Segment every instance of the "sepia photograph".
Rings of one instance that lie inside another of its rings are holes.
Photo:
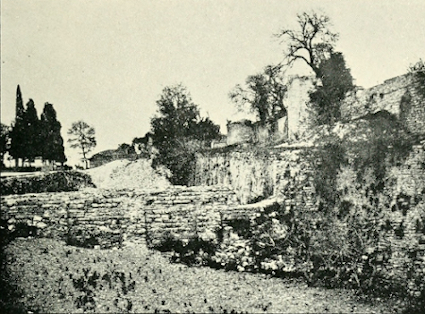
[[[1,116],[0,205],[0,314],[72,313],[386,313],[425,314],[425,0],[1,0],[0,27]]]

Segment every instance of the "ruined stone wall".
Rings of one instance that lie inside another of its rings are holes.
[[[407,74],[387,80],[381,84],[368,89],[360,89],[348,95],[343,102],[341,108],[342,119],[347,121],[380,111],[385,110],[396,116],[408,130],[416,134],[425,134],[425,99],[419,95],[417,87],[419,83],[412,74]]]
[[[308,121],[308,113],[307,106],[310,100],[309,97],[309,93],[313,88],[312,78],[307,77],[293,77],[291,83],[285,96],[284,103],[287,109],[288,118],[287,121],[288,139],[295,140],[302,137],[308,130],[309,126]]]
[[[267,205],[249,206],[240,206],[234,193],[229,188],[217,186],[207,187],[199,187],[174,187],[161,191],[121,190],[108,190],[88,189],[84,191],[72,192],[11,195],[1,197],[1,206],[0,219],[11,232],[23,225],[31,227],[35,230],[35,236],[64,239],[71,234],[75,237],[80,238],[91,236],[97,239],[99,247],[111,247],[119,244],[127,240],[137,240],[146,241],[150,245],[158,244],[163,238],[165,233],[179,234],[182,239],[189,238],[206,230],[214,230],[230,218],[254,215],[260,209]]]
[[[306,197],[314,192],[310,183],[309,178],[311,171],[311,167],[304,156],[308,151],[305,149],[265,149],[253,148],[249,150],[214,151],[197,154],[195,167],[192,185],[223,185],[231,187],[242,204],[251,203],[266,197],[287,198],[287,192],[290,186],[295,184],[300,190],[296,197]]]
[[[252,124],[251,121],[247,120],[241,120],[243,121],[233,122],[228,122],[227,125],[227,145],[239,144],[244,143],[249,143],[253,141],[254,137],[254,129]]]

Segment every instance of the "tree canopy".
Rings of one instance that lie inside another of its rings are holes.
[[[283,64],[290,66],[297,60],[303,61],[315,73],[315,90],[310,93],[310,103],[313,114],[312,121],[315,125],[327,124],[332,124],[340,119],[340,105],[347,92],[354,88],[353,79],[349,69],[347,68],[343,54],[335,51],[334,46],[338,38],[338,34],[332,31],[330,19],[328,16],[314,12],[297,14],[297,20],[298,24],[296,29],[284,29],[280,32],[277,35],[285,46],[284,53],[284,60]]]
[[[25,156],[25,129],[24,116],[25,110],[23,104],[22,94],[19,84],[17,87],[16,96],[15,119],[14,123],[13,123],[10,135],[11,141],[11,145],[9,151],[10,155],[15,159],[15,165],[18,166],[18,162],[19,158],[23,159]]]
[[[285,94],[287,90],[287,86],[284,82],[284,77],[281,71],[281,66],[270,66],[265,67],[264,71],[255,75],[248,76],[244,87],[238,84],[229,94],[230,99],[234,102],[240,111],[244,111],[248,105],[250,112],[255,113],[260,123],[264,124],[287,114],[287,110],[283,101]]]
[[[158,106],[158,110],[157,114],[151,121],[152,134],[153,140],[156,145],[179,138],[183,138],[204,141],[206,145],[219,134],[219,126],[215,125],[209,118],[201,118],[198,106],[194,104],[189,93],[185,87],[180,84],[175,86],[165,87],[162,92],[160,99],[156,102]]]
[[[8,151],[9,147],[8,147],[10,135],[10,128],[6,125],[2,123],[0,125],[0,154],[1,162],[0,166],[3,167],[4,163],[4,156],[7,151]]]
[[[318,66],[321,73],[320,85],[316,83],[316,89],[310,93],[310,108],[314,111],[313,123],[317,125],[330,124],[340,120],[341,116],[340,108],[341,102],[345,97],[346,93],[354,88],[353,80],[350,71],[347,67],[342,53],[336,52],[331,52],[330,57],[322,60]]]
[[[95,129],[89,125],[85,122],[80,120],[81,121],[74,122],[71,127],[68,131],[68,135],[71,135],[67,142],[71,143],[71,148],[77,148],[81,150],[82,158],[85,164],[86,170],[88,167],[88,162],[87,155],[96,145],[95,133]]]
[[[34,161],[35,157],[40,156],[41,154],[42,139],[41,136],[41,127],[34,101],[31,98],[27,103],[23,118],[25,127],[24,132],[24,138],[25,152],[24,156],[29,162]]]
[[[304,12],[297,15],[297,21],[298,25],[297,29],[291,29],[285,28],[275,35],[282,39],[282,43],[284,44],[284,65],[292,65],[295,61],[300,60],[304,61],[314,72],[317,78],[321,78],[322,74],[319,65],[323,59],[326,59],[334,47],[334,44],[338,38],[338,34],[333,32],[330,27],[331,27],[330,18],[323,14],[319,14],[315,12]]]
[[[23,165],[24,161],[32,162],[37,157],[42,157],[43,161],[49,160],[64,163],[66,159],[64,151],[62,135],[60,133],[61,125],[57,119],[55,111],[52,104],[46,103],[40,120],[38,117],[34,101],[30,98],[24,109],[21,90],[18,84],[16,95],[16,111],[15,120],[11,128],[9,136],[11,144],[8,148],[9,153],[15,160],[16,167],[20,158]]]
[[[64,150],[63,139],[60,132],[61,128],[61,125],[56,116],[56,112],[52,104],[46,102],[44,106],[43,112],[41,115],[41,127],[42,131],[41,136],[42,137],[41,154],[43,160],[55,161],[63,163],[67,160],[65,156]]]
[[[219,126],[214,124],[208,117],[202,119],[198,106],[193,102],[189,93],[185,87],[180,84],[173,86],[165,87],[163,90],[159,100],[157,100],[158,110],[156,115],[151,120],[151,129],[153,144],[158,150],[158,154],[154,161],[154,165],[159,164],[165,165],[173,174],[171,181],[175,184],[188,184],[190,169],[194,160],[194,155],[195,151],[203,147],[209,146],[212,140],[219,137]]]

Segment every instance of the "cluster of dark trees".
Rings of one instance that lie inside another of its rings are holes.
[[[34,102],[31,98],[24,108],[22,94],[18,84],[16,95],[16,114],[14,123],[9,127],[2,125],[1,148],[2,165],[5,152],[8,152],[15,160],[15,166],[19,167],[19,159],[22,167],[27,161],[30,165],[37,157],[41,157],[44,163],[61,163],[62,165],[67,161],[64,151],[63,139],[61,135],[61,125],[57,118],[56,112],[52,104],[46,102],[42,113],[39,119]]]

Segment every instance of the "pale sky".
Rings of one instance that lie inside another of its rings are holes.
[[[115,149],[121,143],[131,143],[133,138],[142,136],[150,129],[150,119],[157,109],[156,102],[165,86],[181,83],[187,87],[203,116],[208,115],[216,123],[221,124],[221,133],[226,133],[226,119],[235,120],[240,118],[227,95],[235,85],[244,82],[247,76],[260,72],[266,65],[278,63],[282,58],[282,47],[274,36],[281,28],[295,26],[296,14],[308,10],[320,10],[331,18],[334,30],[341,35],[335,49],[343,53],[357,85],[367,88],[404,73],[410,64],[425,58],[425,0],[334,0],[330,1],[244,0],[173,0],[1,0],[1,122],[9,124],[14,120],[16,87],[20,84],[25,104],[32,97],[40,116],[45,102],[53,103],[62,126],[62,136],[67,140],[66,132],[74,121],[83,120],[95,128],[98,145],[92,153],[107,149]],[[70,165],[74,165],[76,152],[66,145],[66,153]]]

